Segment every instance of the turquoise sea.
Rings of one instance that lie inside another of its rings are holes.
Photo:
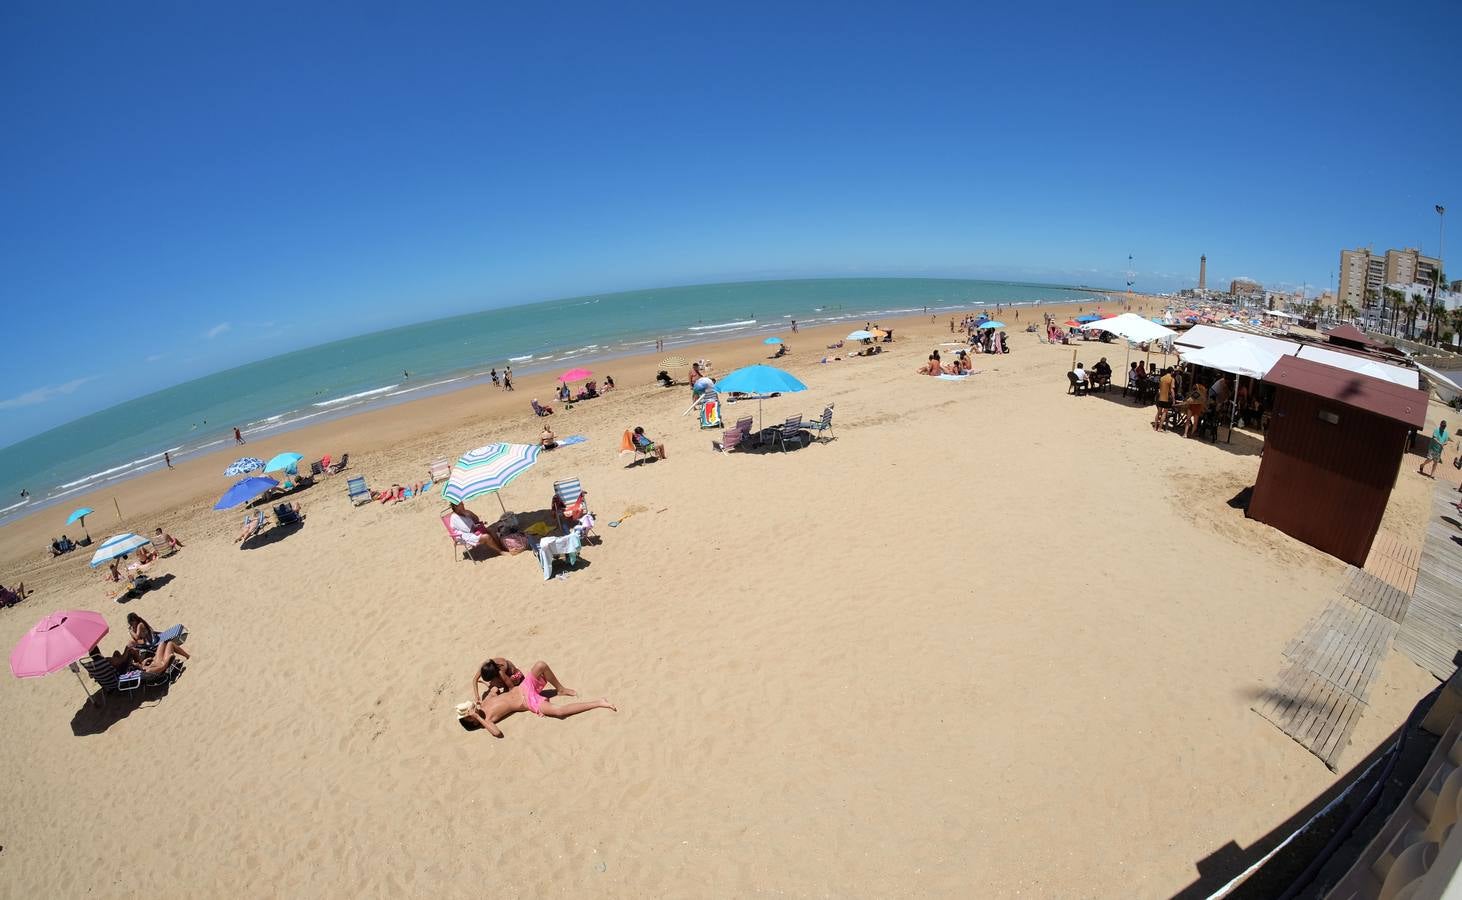
[[[698,342],[787,329],[790,318],[806,326],[909,314],[928,307],[942,311],[1015,303],[1067,302],[1102,297],[1101,292],[1065,286],[953,279],[861,278],[766,281],[686,286],[571,298],[490,310],[357,336],[270,358],[183,383],[78,419],[0,450],[0,521],[64,500],[69,496],[160,467],[165,449],[177,460],[231,443],[231,427],[240,426],[248,438],[480,383],[492,367],[512,366],[515,375],[568,368],[590,359],[648,351],[663,337],[668,352]],[[22,488],[32,497],[19,503]]]

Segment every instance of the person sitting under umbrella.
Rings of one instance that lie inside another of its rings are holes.
[[[235,543],[240,543],[256,535],[263,529],[265,522],[264,514],[262,509],[257,509],[253,518],[246,515],[241,532],[235,537]]]
[[[509,549],[499,536],[474,513],[467,509],[463,503],[451,503],[452,514],[448,521],[449,527],[455,537],[468,548],[475,548],[484,544],[498,553],[508,553]]]
[[[160,635],[153,630],[149,623],[138,614],[134,612],[127,615],[127,622],[131,639],[130,648],[144,656],[154,655],[165,645],[171,646],[174,653],[185,659],[190,658],[190,654],[169,635],[180,635],[183,629],[181,625],[177,625]]]

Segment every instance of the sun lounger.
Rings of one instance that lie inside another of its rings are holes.
[[[834,404],[829,404],[819,419],[804,423],[804,427],[813,433],[814,439],[822,440],[824,434],[831,436],[832,432],[832,423]]]
[[[274,510],[276,525],[285,526],[300,523],[304,521],[304,514],[295,510],[295,509],[287,504],[278,504]]]
[[[101,690],[94,697],[101,697],[104,704],[107,694],[127,693],[142,688],[157,687],[172,683],[183,670],[182,661],[175,657],[164,672],[147,675],[138,670],[133,670],[123,674],[119,673],[109,657],[95,658],[87,656],[78,661]]]
[[[366,485],[364,476],[356,476],[349,479],[347,483],[348,496],[354,505],[370,502],[372,498],[370,490]]]
[[[340,459],[331,465],[326,470],[326,474],[335,474],[343,470],[347,467],[349,459],[349,453],[347,452],[342,454]]]
[[[449,479],[451,467],[449,461],[445,458],[440,458],[429,464],[429,482],[433,484],[438,481],[443,481]]]

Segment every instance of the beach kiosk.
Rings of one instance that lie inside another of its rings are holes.
[[[1427,397],[1422,390],[1298,357],[1281,357],[1264,377],[1275,389],[1273,413],[1247,515],[1356,566],[1363,566],[1383,515],[1412,431],[1424,427]]]

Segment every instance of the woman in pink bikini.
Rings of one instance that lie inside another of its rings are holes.
[[[573,697],[577,692],[564,686],[545,662],[536,662],[525,672],[504,658],[489,658],[474,674],[472,685],[473,704],[465,715],[475,720],[492,735],[499,738],[505,736],[496,724],[516,712],[529,711],[536,715],[562,719],[595,709],[618,710],[605,699],[554,706],[541,692],[545,685],[552,686],[556,696]]]

